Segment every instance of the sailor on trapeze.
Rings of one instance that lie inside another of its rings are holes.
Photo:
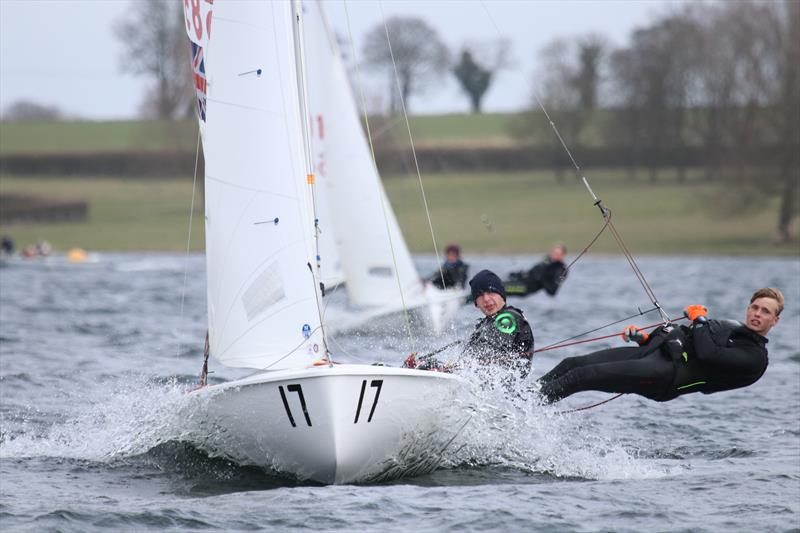
[[[784,297],[777,288],[761,288],[754,293],[746,310],[746,320],[744,324],[734,321],[708,319],[706,307],[699,305],[690,305],[683,312],[692,322],[691,326],[666,326],[649,335],[633,326],[628,326],[622,334],[624,340],[637,342],[640,346],[605,349],[587,355],[567,358],[538,380],[541,396],[546,403],[552,403],[578,392],[592,390],[614,393],[634,393],[656,401],[669,401],[681,395],[696,392],[707,394],[749,386],[757,381],[764,373],[768,364],[767,341],[766,335],[779,321],[784,305]]]

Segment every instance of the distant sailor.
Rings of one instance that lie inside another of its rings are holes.
[[[673,326],[661,328],[651,336],[631,325],[622,332],[623,340],[637,342],[640,346],[607,349],[583,356],[566,358],[537,381],[541,384],[540,392],[545,402],[552,403],[578,392],[592,390],[614,393],[634,393],[656,401],[669,401],[681,395],[696,392],[707,394],[749,386],[761,378],[768,365],[767,334],[779,321],[784,305],[784,297],[777,288],[761,288],[754,293],[746,310],[746,320],[744,324],[734,321],[707,319],[707,309],[701,305],[689,305],[683,312],[692,322],[691,326]]]
[[[13,239],[10,236],[4,235],[0,244],[0,253],[8,255],[12,255],[14,251],[15,247]]]
[[[445,248],[446,260],[442,265],[440,270],[438,270],[429,278],[432,284],[440,289],[455,287],[464,287],[466,283],[469,266],[461,260],[460,253],[461,255],[460,247],[456,244],[450,244]]]
[[[543,288],[550,296],[554,296],[565,279],[567,270],[563,261],[567,253],[566,246],[561,243],[556,243],[542,261],[533,266],[530,270],[513,272],[509,275],[510,279],[505,285],[509,296],[524,296],[536,293]]]
[[[541,262],[537,263],[528,271],[522,270],[509,274],[509,280],[505,284],[509,296],[525,296],[536,293],[542,289],[551,296],[555,296],[567,276],[567,268],[564,264],[564,258],[567,254],[567,247],[560,243],[556,243]]]

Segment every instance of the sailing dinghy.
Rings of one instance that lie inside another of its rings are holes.
[[[306,71],[309,53],[303,30],[307,14],[319,13],[317,4],[220,0],[212,2],[184,2],[187,31],[192,42],[194,75],[205,161],[205,200],[208,322],[208,354],[223,365],[257,370],[251,377],[201,388],[193,392],[205,437],[201,444],[211,453],[304,479],[328,483],[366,482],[426,473],[437,467],[447,446],[463,428],[467,419],[450,410],[463,390],[463,383],[452,374],[357,364],[333,364],[329,354],[323,317],[321,252],[325,223],[320,217],[316,184]],[[326,147],[328,169],[334,168],[335,150]]]

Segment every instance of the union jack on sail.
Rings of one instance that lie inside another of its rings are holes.
[[[204,122],[206,119],[206,79],[203,52],[203,48],[195,43],[190,41],[192,50],[192,56],[193,78],[197,102],[197,109],[199,118]]]

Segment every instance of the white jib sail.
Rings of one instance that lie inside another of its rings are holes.
[[[205,72],[208,84],[203,141],[206,168],[205,195],[208,316],[211,355],[227,366],[261,368],[286,368],[304,365],[324,355],[318,308],[318,287],[309,265],[314,265],[313,219],[309,187],[306,181],[294,46],[292,9],[289,2],[225,1],[214,2],[205,52]],[[187,10],[187,29],[192,36],[194,18]]]
[[[373,161],[359,118],[361,114],[355,104],[337,46],[325,18],[321,2],[304,2],[308,85],[312,123],[314,159],[320,182],[325,182],[324,196],[333,219],[342,267],[345,274],[349,301],[356,305],[400,308],[399,278],[407,306],[419,305],[423,300],[423,287]]]

